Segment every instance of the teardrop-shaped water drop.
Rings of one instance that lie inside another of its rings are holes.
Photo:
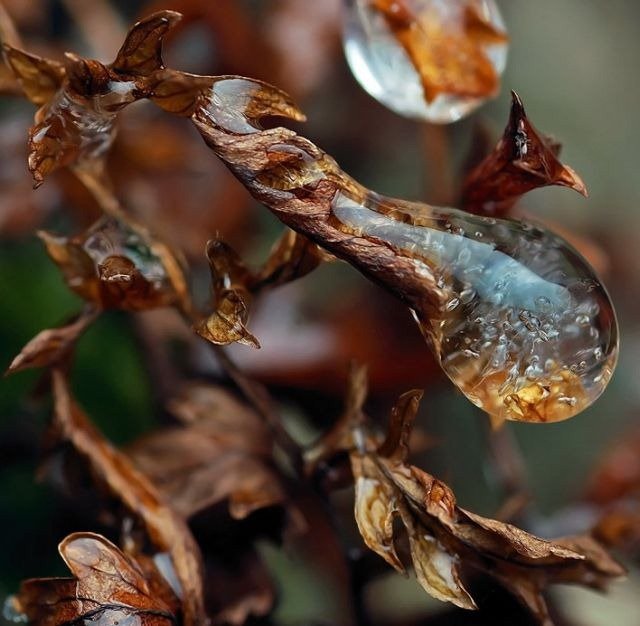
[[[513,221],[486,218],[455,210],[399,201],[369,193],[364,200],[338,192],[331,207],[342,231],[383,242],[421,267],[425,278],[425,301],[414,307],[417,319],[448,376],[470,400],[498,419],[539,422],[558,421],[571,417],[590,405],[604,390],[612,374],[617,358],[618,330],[614,311],[607,293],[586,261],[565,241],[543,228]],[[590,311],[590,324],[583,324],[583,311]]]
[[[345,0],[344,48],[348,63],[356,79],[369,94],[398,114],[437,123],[451,123],[467,115],[498,91],[499,79],[505,68],[508,48],[504,22],[494,0]]]
[[[298,120],[299,116],[284,94],[254,82],[236,78],[220,80],[227,86],[223,91],[214,83],[211,96],[204,101],[193,118],[206,141],[257,198],[266,204],[281,221],[347,262],[403,300],[412,310],[449,379],[474,403],[492,415],[494,423],[509,420],[536,422],[551,422],[566,419],[589,407],[607,387],[618,356],[618,329],[614,310],[609,296],[590,265],[566,241],[545,228],[515,220],[484,217],[462,211],[385,197],[366,189],[340,169],[335,161],[307,140],[286,129],[261,131],[255,123],[267,102],[269,112],[276,110]],[[243,94],[241,110],[233,110],[225,96]],[[237,132],[237,117],[245,120],[245,135]],[[230,122],[229,107],[235,113]]]

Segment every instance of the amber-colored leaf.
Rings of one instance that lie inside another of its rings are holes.
[[[394,492],[385,481],[376,478],[366,472],[362,466],[368,461],[363,458],[353,456],[352,465],[355,482],[355,517],[359,531],[368,547],[384,559],[399,572],[404,573],[405,569],[396,553],[393,540],[393,519],[398,511]]]
[[[163,69],[162,54],[162,41],[167,32],[181,19],[181,14],[174,11],[160,11],[135,24],[129,31],[124,42],[111,66],[114,71],[129,75],[140,76],[146,76],[159,69]]]
[[[8,44],[3,44],[3,53],[5,61],[17,80],[27,98],[35,104],[41,106],[50,100],[61,86],[65,76],[64,66],[56,61],[36,56],[15,48]]]
[[[13,360],[7,370],[6,374],[14,373],[27,369],[53,366],[63,361],[73,349],[77,340],[88,327],[96,318],[97,312],[94,308],[88,307],[71,322],[58,328],[44,330],[39,333],[24,346],[20,352]]]
[[[257,290],[266,286],[273,287],[284,284],[303,277],[315,269],[328,256],[316,244],[297,232],[287,229],[281,237],[274,245],[268,258],[258,273],[251,279],[250,286],[252,290]]]
[[[170,403],[169,408],[185,422],[185,427],[168,428],[147,435],[131,446],[127,452],[137,465],[170,500],[175,509],[185,517],[189,517],[222,501],[228,501],[230,514],[236,519],[243,519],[257,509],[283,504],[286,500],[284,490],[271,461],[273,446],[271,434],[257,414],[228,394],[219,389],[202,385],[194,385],[187,388],[183,395]]]
[[[507,40],[506,34],[496,29],[481,12],[476,0],[465,0],[461,5],[457,19],[443,19],[441,10],[435,9],[418,12],[405,0],[372,0],[371,5],[381,13],[392,32],[404,49],[420,76],[426,101],[430,103],[442,94],[470,97],[487,97],[495,94],[499,86],[499,78],[484,48],[492,44],[504,44]]]
[[[509,121],[502,137],[492,152],[468,174],[464,185],[462,203],[464,208],[471,212],[495,216],[504,216],[518,199],[527,192],[537,188],[552,185],[558,185],[568,187],[584,195],[587,194],[585,184],[575,171],[558,160],[559,145],[537,131],[527,117],[521,100],[516,93],[512,91],[512,103]]]
[[[152,542],[160,549],[169,553],[183,593],[182,598],[185,622],[189,626],[202,623],[204,612],[202,581],[202,562],[199,548],[183,518],[174,510],[146,477],[136,469],[130,460],[104,439],[73,399],[66,380],[58,370],[53,371],[54,412],[54,432],[56,440],[69,442],[73,448],[89,466],[97,481],[124,504],[143,524]]]
[[[103,309],[142,310],[165,306],[177,306],[184,310],[190,310],[190,305],[185,276],[180,262],[166,245],[154,239],[142,228],[111,217],[103,217],[84,233],[71,238],[56,237],[44,232],[39,233],[51,257],[59,267],[69,287],[87,301]]]
[[[260,347],[258,340],[248,331],[245,325],[249,314],[248,304],[250,296],[247,286],[250,274],[234,251],[222,241],[212,240],[207,243],[207,254],[212,278],[213,300],[213,312],[209,317],[196,323],[195,330],[200,336],[217,345],[226,345],[236,342],[256,348]]]
[[[31,55],[5,45],[5,57],[9,66],[31,100],[40,106],[29,134],[29,166],[36,186],[42,184],[47,174],[63,166],[85,167],[87,163],[102,162],[113,141],[117,113],[127,105],[150,95],[160,80],[152,75],[162,71],[161,46],[164,35],[179,20],[180,14],[163,10],[132,26],[114,62],[108,65],[67,53],[63,64]]]
[[[176,617],[169,606],[153,592],[153,585],[135,561],[124,554],[114,545],[102,536],[92,533],[72,533],[59,544],[59,551],[74,578],[31,579],[23,582],[18,593],[11,600],[11,608],[18,615],[25,615],[31,624],[38,626],[62,626],[83,620],[116,623],[121,620],[131,619],[131,615],[149,625],[174,624]],[[156,570],[153,574],[159,580],[161,576]]]

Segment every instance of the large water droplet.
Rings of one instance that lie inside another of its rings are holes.
[[[401,255],[411,257],[425,275],[438,276],[439,280],[424,280],[429,301],[416,316],[448,376],[469,399],[499,420],[546,422],[569,418],[593,403],[606,387],[616,363],[618,334],[614,310],[607,293],[586,261],[562,239],[539,227],[523,226],[519,222],[484,218],[459,211],[397,201],[371,193],[362,201],[338,192],[331,208],[343,231],[384,242]],[[584,309],[594,312],[586,326],[575,322]]]
[[[344,48],[348,63],[356,79],[369,94],[398,114],[437,123],[450,123],[464,117],[497,92],[500,77],[506,65],[507,49],[504,23],[494,0],[345,0],[346,10],[344,33]],[[403,37],[398,37],[398,26],[403,29]]]

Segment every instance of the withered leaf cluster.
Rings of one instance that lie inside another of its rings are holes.
[[[331,216],[331,202],[340,193],[363,203],[373,194],[343,172],[334,160],[310,141],[285,128],[261,129],[260,120],[274,115],[301,122],[305,117],[286,93],[259,81],[235,76],[200,76],[165,68],[162,57],[162,40],[179,21],[179,13],[161,10],[131,28],[113,63],[108,65],[67,53],[62,63],[22,51],[16,38],[3,37],[5,66],[0,68],[0,91],[20,91],[39,108],[29,135],[28,165],[37,186],[55,169],[67,167],[84,183],[105,215],[78,236],[40,235],[69,288],[87,302],[81,315],[65,325],[38,333],[11,363],[10,373],[31,367],[52,367],[54,414],[48,440],[50,450],[69,450],[80,459],[98,490],[117,502],[144,535],[143,542],[124,541],[122,550],[100,535],[79,532],[64,539],[59,549],[74,578],[26,580],[12,601],[14,610],[38,626],[60,626],[82,620],[117,622],[132,617],[147,624],[243,623],[252,616],[267,616],[276,602],[273,583],[254,546],[257,536],[250,524],[252,516],[275,510],[285,513],[275,526],[280,535],[288,522],[298,521],[297,530],[304,529],[287,481],[274,456],[274,448],[298,445],[277,427],[255,387],[223,361],[228,373],[254,406],[241,403],[226,391],[203,384],[189,384],[167,407],[177,422],[151,432],[122,451],[109,444],[73,398],[65,373],[76,341],[100,312],[113,308],[135,312],[174,306],[201,337],[218,346],[236,342],[259,348],[258,340],[247,327],[252,301],[260,293],[302,277],[336,254],[418,310],[424,303],[424,276],[418,275],[414,262],[373,238],[348,234],[337,228]],[[401,573],[410,561],[421,585],[431,596],[469,610],[477,607],[465,579],[469,570],[491,577],[526,604],[542,625],[551,624],[542,593],[549,584],[569,582],[600,589],[624,570],[588,535],[548,542],[508,524],[479,516],[458,506],[450,487],[408,462],[410,436],[421,393],[404,394],[394,409],[387,439],[375,437],[362,407],[367,393],[364,371],[356,370],[343,417],[317,447],[307,451],[307,476],[295,476],[304,490],[321,463],[330,463],[336,454],[348,455],[355,487],[355,518],[365,544]],[[115,137],[119,111],[142,98],[150,100],[166,112],[191,119],[207,143],[257,199],[289,227],[259,270],[250,270],[232,248],[216,236],[206,249],[212,280],[213,302],[205,315],[194,310],[182,257],[123,211],[103,167]],[[495,93],[499,80],[483,50],[485,44],[504,43],[506,36],[487,23],[472,0],[466,5],[461,33],[434,33],[401,1],[375,3],[420,73],[428,102],[442,94],[483,97]],[[501,143],[468,177],[463,198],[467,209],[501,216],[525,191],[547,184],[561,184],[585,192],[580,178],[557,159],[558,148],[534,129],[515,94],[511,117]],[[195,535],[194,525],[223,510],[230,520],[221,538],[212,527],[204,539]],[[386,209],[421,218],[415,205],[391,203]],[[396,548],[398,519],[408,540],[409,557]],[[169,557],[168,574],[150,554]],[[216,550],[202,549],[211,540]]]
[[[478,570],[495,579],[529,608],[541,625],[552,625],[542,593],[549,584],[572,583],[603,590],[611,580],[624,574],[624,570],[593,537],[585,535],[550,541],[536,537],[512,525],[477,515],[458,506],[454,494],[447,485],[408,462],[410,437],[422,392],[411,391],[401,396],[393,410],[387,436],[381,441],[370,433],[361,408],[367,390],[362,371],[357,371],[352,379],[347,410],[332,432],[319,442],[309,457],[312,469],[319,458],[342,449],[348,449],[355,483],[355,517],[360,532],[366,545],[398,571],[405,574],[405,564],[396,551],[395,518],[399,519],[408,538],[410,559],[419,583],[431,596],[466,609],[476,609],[476,603],[464,584],[464,575],[470,570]]]

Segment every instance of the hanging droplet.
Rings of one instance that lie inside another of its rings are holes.
[[[608,294],[591,267],[565,240],[540,226],[516,220],[500,219],[381,196],[367,189],[342,171],[334,160],[309,141],[286,128],[261,130],[256,123],[262,116],[276,112],[298,120],[301,116],[284,93],[260,83],[239,78],[222,78],[202,100],[193,118],[208,145],[218,154],[258,200],[263,201],[281,221],[350,264],[393,293],[413,309],[417,321],[448,377],[472,402],[490,414],[494,421],[556,422],[574,416],[592,404],[607,387],[618,357],[618,332],[614,309]]]
[[[462,211],[394,200],[369,192],[363,201],[340,192],[333,199],[332,211],[340,229],[354,236],[383,241],[401,255],[411,257],[432,280],[425,282],[425,301],[415,315],[447,375],[470,400],[499,420],[546,422],[567,419],[593,403],[606,387],[616,363],[618,334],[615,313],[607,293],[586,261],[561,238],[535,225],[470,215]]]
[[[344,33],[344,48],[348,63],[356,79],[369,94],[398,114],[437,123],[449,123],[459,120],[498,92],[500,77],[505,68],[508,48],[504,22],[494,0],[347,0]]]

